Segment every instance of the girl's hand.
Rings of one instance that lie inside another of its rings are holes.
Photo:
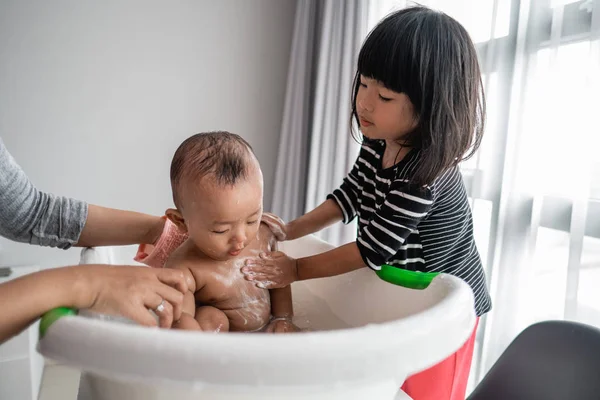
[[[265,331],[267,333],[284,333],[299,332],[302,330],[294,324],[290,318],[273,318],[270,322]]]
[[[77,279],[74,287],[80,291],[79,299],[74,306],[78,308],[87,308],[100,313],[127,317],[145,326],[156,326],[157,322],[149,310],[153,311],[159,318],[158,326],[165,328],[171,327],[172,323],[181,317],[183,297],[191,283],[187,281],[183,271],[172,269],[154,269],[145,267],[123,266],[86,265],[72,268],[77,268]]]
[[[289,285],[298,279],[297,270],[297,260],[292,258],[281,252],[274,252],[268,254],[262,252],[258,258],[250,258],[246,260],[245,265],[241,270],[244,275],[246,280],[258,282],[255,285],[260,288],[269,289],[283,288]]]
[[[288,228],[284,221],[279,217],[271,213],[263,213],[261,221],[267,225],[275,236],[278,241],[285,241],[288,236]]]

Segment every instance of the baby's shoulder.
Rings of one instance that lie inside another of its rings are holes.
[[[181,246],[170,255],[165,265],[166,268],[189,269],[193,273],[199,269],[205,269],[210,266],[211,260],[205,257],[200,256],[192,247],[185,244]]]
[[[180,251],[178,254],[173,253],[171,257],[167,261],[164,268],[171,268],[181,270],[194,281],[195,285],[189,289],[193,292],[195,292],[204,287],[211,279],[210,277],[213,275],[218,266],[217,261],[206,258],[200,257],[191,252]]]

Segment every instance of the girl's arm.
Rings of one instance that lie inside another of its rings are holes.
[[[344,274],[358,269],[366,267],[355,241],[326,252],[309,257],[299,258],[296,263],[297,277],[300,282],[307,279],[322,278]]]
[[[293,259],[280,252],[262,254],[257,258],[247,260],[242,271],[248,280],[257,281],[257,285],[262,285],[267,288],[275,288],[288,285],[296,280],[301,280],[333,276],[367,266],[377,271],[387,260],[395,255],[405,242],[406,238],[416,229],[419,222],[427,215],[433,204],[433,191],[429,188],[410,188],[401,180],[393,182],[384,202],[368,223],[360,227],[361,232],[356,241],[318,255],[297,259]]]
[[[340,187],[327,197],[327,200],[313,210],[302,216],[286,224],[280,218],[268,213],[264,213],[262,222],[267,223],[279,241],[288,240],[293,240],[319,231],[337,222],[342,221],[349,224],[356,216],[359,205],[358,200],[358,192],[362,189],[358,183],[359,179],[359,172],[360,168],[359,164],[360,154],[352,169],[346,177]],[[360,153],[370,151],[370,150],[363,148]]]
[[[256,284],[267,288],[277,288],[286,286],[295,281],[327,277],[343,274],[367,266],[355,241],[332,250],[313,256],[296,259],[291,258],[281,252],[275,252],[268,255],[262,253],[259,259],[248,259],[242,269],[247,280],[259,282]]]
[[[296,259],[297,280],[303,280],[326,277],[334,276],[342,274],[366,267],[366,265],[362,257],[356,242],[352,242],[321,254],[308,257]]]
[[[328,197],[328,199],[313,210],[290,222],[286,225],[282,219],[270,213],[263,213],[262,221],[268,225],[279,241],[292,240],[306,236],[322,230],[337,222],[342,221],[348,224],[356,215],[356,208],[358,205],[356,194],[347,177],[341,187]],[[355,174],[356,166],[349,175],[350,179]],[[345,200],[338,200],[341,195]]]
[[[286,240],[293,240],[319,231],[337,222],[342,221],[343,216],[342,211],[335,201],[331,199],[328,199],[316,208],[304,215],[290,222],[286,227]]]

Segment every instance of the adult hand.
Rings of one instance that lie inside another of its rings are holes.
[[[183,272],[175,269],[155,269],[146,267],[91,265],[81,265],[76,268],[77,279],[74,287],[79,291],[79,300],[75,303],[77,308],[86,308],[103,314],[120,315],[131,319],[145,326],[156,326],[157,322],[149,310],[153,310],[159,319],[158,326],[166,328],[171,327],[172,323],[181,317],[183,297],[191,283],[187,281]]]

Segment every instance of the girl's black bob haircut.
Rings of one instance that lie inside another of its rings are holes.
[[[356,101],[361,75],[378,81],[390,90],[407,95],[413,104],[418,122],[416,128],[400,141],[421,151],[421,160],[412,179],[412,183],[420,186],[429,185],[443,172],[473,155],[480,145],[484,129],[485,113],[485,101],[480,69],[474,44],[463,26],[445,14],[419,5],[392,13],[382,20],[368,35],[359,53],[358,66],[353,85],[352,116],[358,124]]]

